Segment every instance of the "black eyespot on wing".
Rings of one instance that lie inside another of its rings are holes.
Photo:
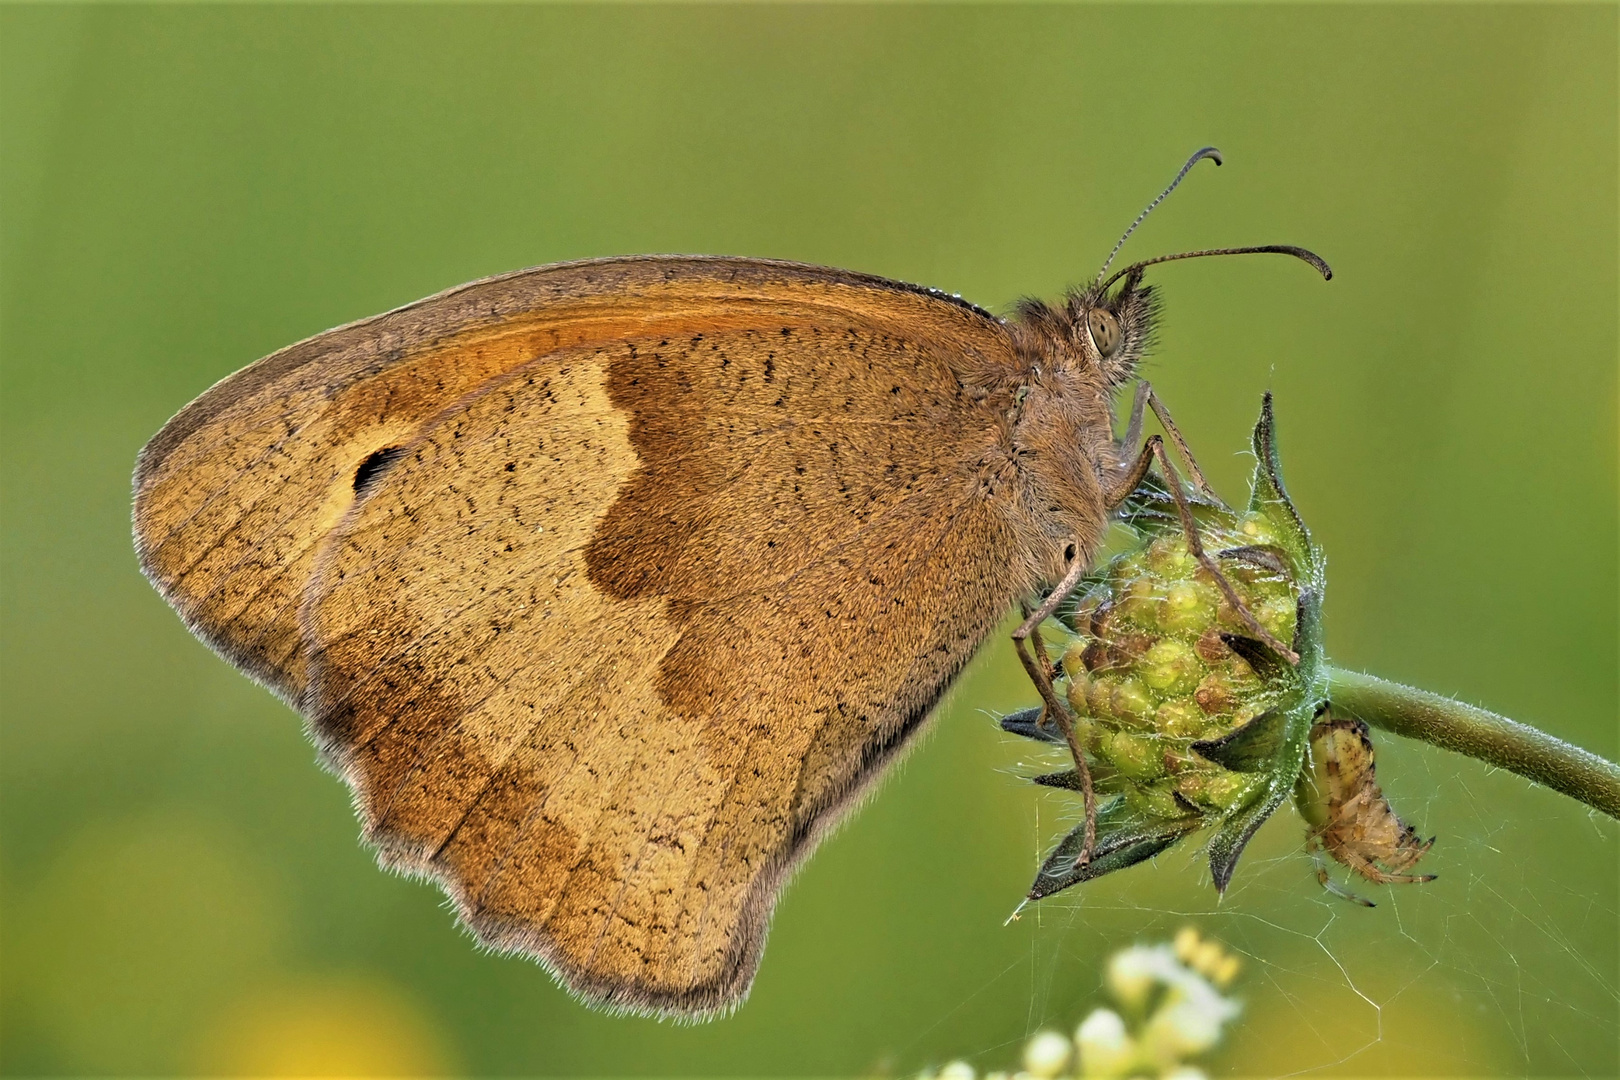
[[[377,450],[364,459],[357,468],[353,480],[353,488],[357,497],[362,496],[380,477],[387,468],[403,453],[405,448],[401,446],[392,446]]]

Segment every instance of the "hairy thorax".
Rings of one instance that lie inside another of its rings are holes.
[[[1075,559],[1090,563],[1107,529],[1106,479],[1117,471],[1118,459],[1112,436],[1111,390],[1082,359],[1057,356],[1048,351],[1028,364],[1013,384],[1003,432],[1004,478],[1009,489],[1002,503],[1017,540],[1025,570],[1034,582],[1051,584],[1061,578]]]

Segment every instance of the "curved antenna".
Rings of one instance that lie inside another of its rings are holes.
[[[1136,263],[1117,272],[1098,288],[1099,293],[1105,292],[1118,279],[1141,270],[1148,266],[1166,262],[1199,257],[1259,253],[1273,253],[1289,255],[1307,263],[1319,272],[1324,280],[1332,280],[1333,273],[1330,266],[1319,256],[1307,249],[1290,245],[1263,245],[1257,246],[1198,250],[1157,257]]]
[[[1169,185],[1144,209],[1125,231],[1108,256],[1101,268],[1095,280],[1100,281],[1107,272],[1110,265],[1129,237],[1153,210],[1170,194],[1197,163],[1206,158],[1212,159],[1218,167],[1224,161],[1218,149],[1212,146],[1207,146],[1196,151],[1183,166]]]

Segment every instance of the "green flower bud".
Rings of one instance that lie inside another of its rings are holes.
[[[1184,697],[1163,701],[1155,712],[1154,724],[1157,730],[1179,742],[1188,742],[1203,737],[1206,731],[1205,717],[1195,700],[1189,697]]]
[[[1078,718],[1089,716],[1091,711],[1087,696],[1089,682],[1083,669],[1075,672],[1070,678],[1065,693],[1066,699]]]
[[[1062,671],[1072,679],[1079,675],[1083,677],[1085,670],[1083,659],[1088,640],[1085,636],[1077,636],[1067,647],[1061,660]]]
[[[1286,643],[1293,638],[1296,626],[1297,602],[1292,595],[1284,595],[1262,601],[1251,609],[1257,619],[1277,640]]]
[[[1152,628],[1157,622],[1158,614],[1163,602],[1155,580],[1151,576],[1139,575],[1134,577],[1122,577],[1117,592],[1116,614],[1119,618],[1132,625]],[[1128,573],[1125,567],[1138,565],[1127,559],[1121,566],[1121,570]]]
[[[1156,738],[1116,732],[1103,744],[1103,753],[1111,764],[1132,781],[1142,782],[1152,780],[1163,775],[1165,771],[1164,754]]]
[[[1209,848],[1216,884],[1223,888],[1244,841],[1295,785],[1314,711],[1327,694],[1318,622],[1325,567],[1280,483],[1268,404],[1254,433],[1257,464],[1248,507],[1238,512],[1202,496],[1193,512],[1208,565],[1193,553],[1168,486],[1152,473],[1123,506],[1123,521],[1136,529],[1140,542],[1093,572],[1064,623],[1075,630],[1073,637],[1053,636],[1067,684],[1061,688],[1077,716],[1087,718],[1085,744],[1100,802],[1115,799],[1106,818],[1099,814],[1097,849],[1109,854],[1095,872],[1075,869],[1073,836],[1059,846],[1071,861],[1051,876],[1064,884],[1036,883],[1038,895],[1148,857],[1201,825],[1220,828]]]
[[[1145,652],[1142,673],[1142,680],[1151,690],[1161,694],[1182,694],[1194,689],[1198,684],[1203,667],[1192,646],[1181,638],[1167,637],[1156,642]]]
[[[1090,715],[1100,719],[1113,717],[1112,704],[1113,682],[1104,676],[1087,681],[1084,692],[1089,708]]]
[[[1189,772],[1177,778],[1177,791],[1190,802],[1201,807],[1225,811],[1230,809],[1254,788],[1254,779],[1250,776],[1218,768],[1210,768],[1195,772]]]
[[[1127,677],[1114,682],[1110,713],[1116,718],[1122,721],[1134,723],[1145,723],[1156,710],[1157,702],[1144,687],[1140,679]]]
[[[1278,544],[1278,536],[1268,514],[1251,511],[1243,516],[1238,527],[1246,544],[1257,545],[1274,546]]]
[[[1153,820],[1173,820],[1186,817],[1188,810],[1177,800],[1173,783],[1163,780],[1148,784],[1136,784],[1124,788],[1125,801],[1130,808],[1143,818]]]
[[[1199,563],[1192,553],[1184,536],[1164,536],[1155,540],[1147,547],[1146,570],[1161,579],[1173,579],[1189,577],[1199,568]]]
[[[1201,583],[1182,581],[1170,585],[1158,610],[1158,625],[1161,630],[1176,634],[1199,634],[1215,620],[1218,606],[1218,593]]]

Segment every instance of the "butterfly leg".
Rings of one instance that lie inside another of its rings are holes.
[[[1144,380],[1141,385],[1145,389],[1137,392],[1144,398],[1170,439],[1178,454],[1185,464],[1197,490],[1220,506],[1224,504],[1208,483],[1198,464],[1188,444],[1171,417],[1168,409],[1152,391],[1151,386]]]
[[[1136,459],[1111,489],[1104,494],[1105,508],[1112,513],[1141,483],[1154,461],[1155,445],[1162,441],[1159,435],[1153,435],[1143,446]]]
[[[1190,448],[1162,401],[1153,392],[1148,380],[1140,380],[1137,384],[1126,432],[1115,448],[1123,455],[1129,448],[1137,446],[1140,439],[1146,409],[1150,407],[1170,438],[1201,495],[1220,505],[1225,505],[1209,485]],[[1107,507],[1112,510],[1135,490],[1151,465],[1153,456],[1150,444],[1143,443],[1136,459],[1130,466],[1120,466],[1124,472],[1105,497]]]
[[[1077,736],[1075,719],[1067,704],[1055,692],[1050,664],[1041,643],[1039,627],[1075,589],[1083,578],[1087,569],[1085,562],[1076,555],[1071,561],[1070,569],[1043,602],[1032,613],[1025,607],[1026,620],[1013,632],[1013,641],[1021,663],[1040,694],[1044,708],[1041,724],[1049,717],[1055,720],[1071,752],[1081,784],[1085,811],[1084,841],[1076,860],[1077,867],[1088,863],[1095,844],[1096,824],[1096,799],[1088,762]],[[1028,642],[1033,637],[1037,655],[1031,655]]]
[[[1150,385],[1146,379],[1137,381],[1127,426],[1124,434],[1116,439],[1115,448],[1121,455],[1133,451],[1141,442],[1145,410],[1148,396],[1152,393]]]
[[[1049,680],[1056,678],[1056,666],[1051,661],[1038,625],[1031,629],[1029,639],[1033,657],[1046,660],[1044,667]],[[1026,602],[1020,600],[1020,610],[1023,618],[1028,619],[1033,611]],[[1044,714],[1038,722],[1038,726],[1044,727],[1047,719]]]
[[[1292,664],[1297,665],[1300,659],[1298,653],[1280,641],[1262,625],[1238,595],[1215,561],[1204,549],[1197,524],[1193,517],[1179,478],[1172,465],[1161,440],[1150,439],[1147,448],[1158,460],[1165,473],[1167,484],[1174,499],[1190,553],[1211,576],[1232,608],[1256,637]]]

